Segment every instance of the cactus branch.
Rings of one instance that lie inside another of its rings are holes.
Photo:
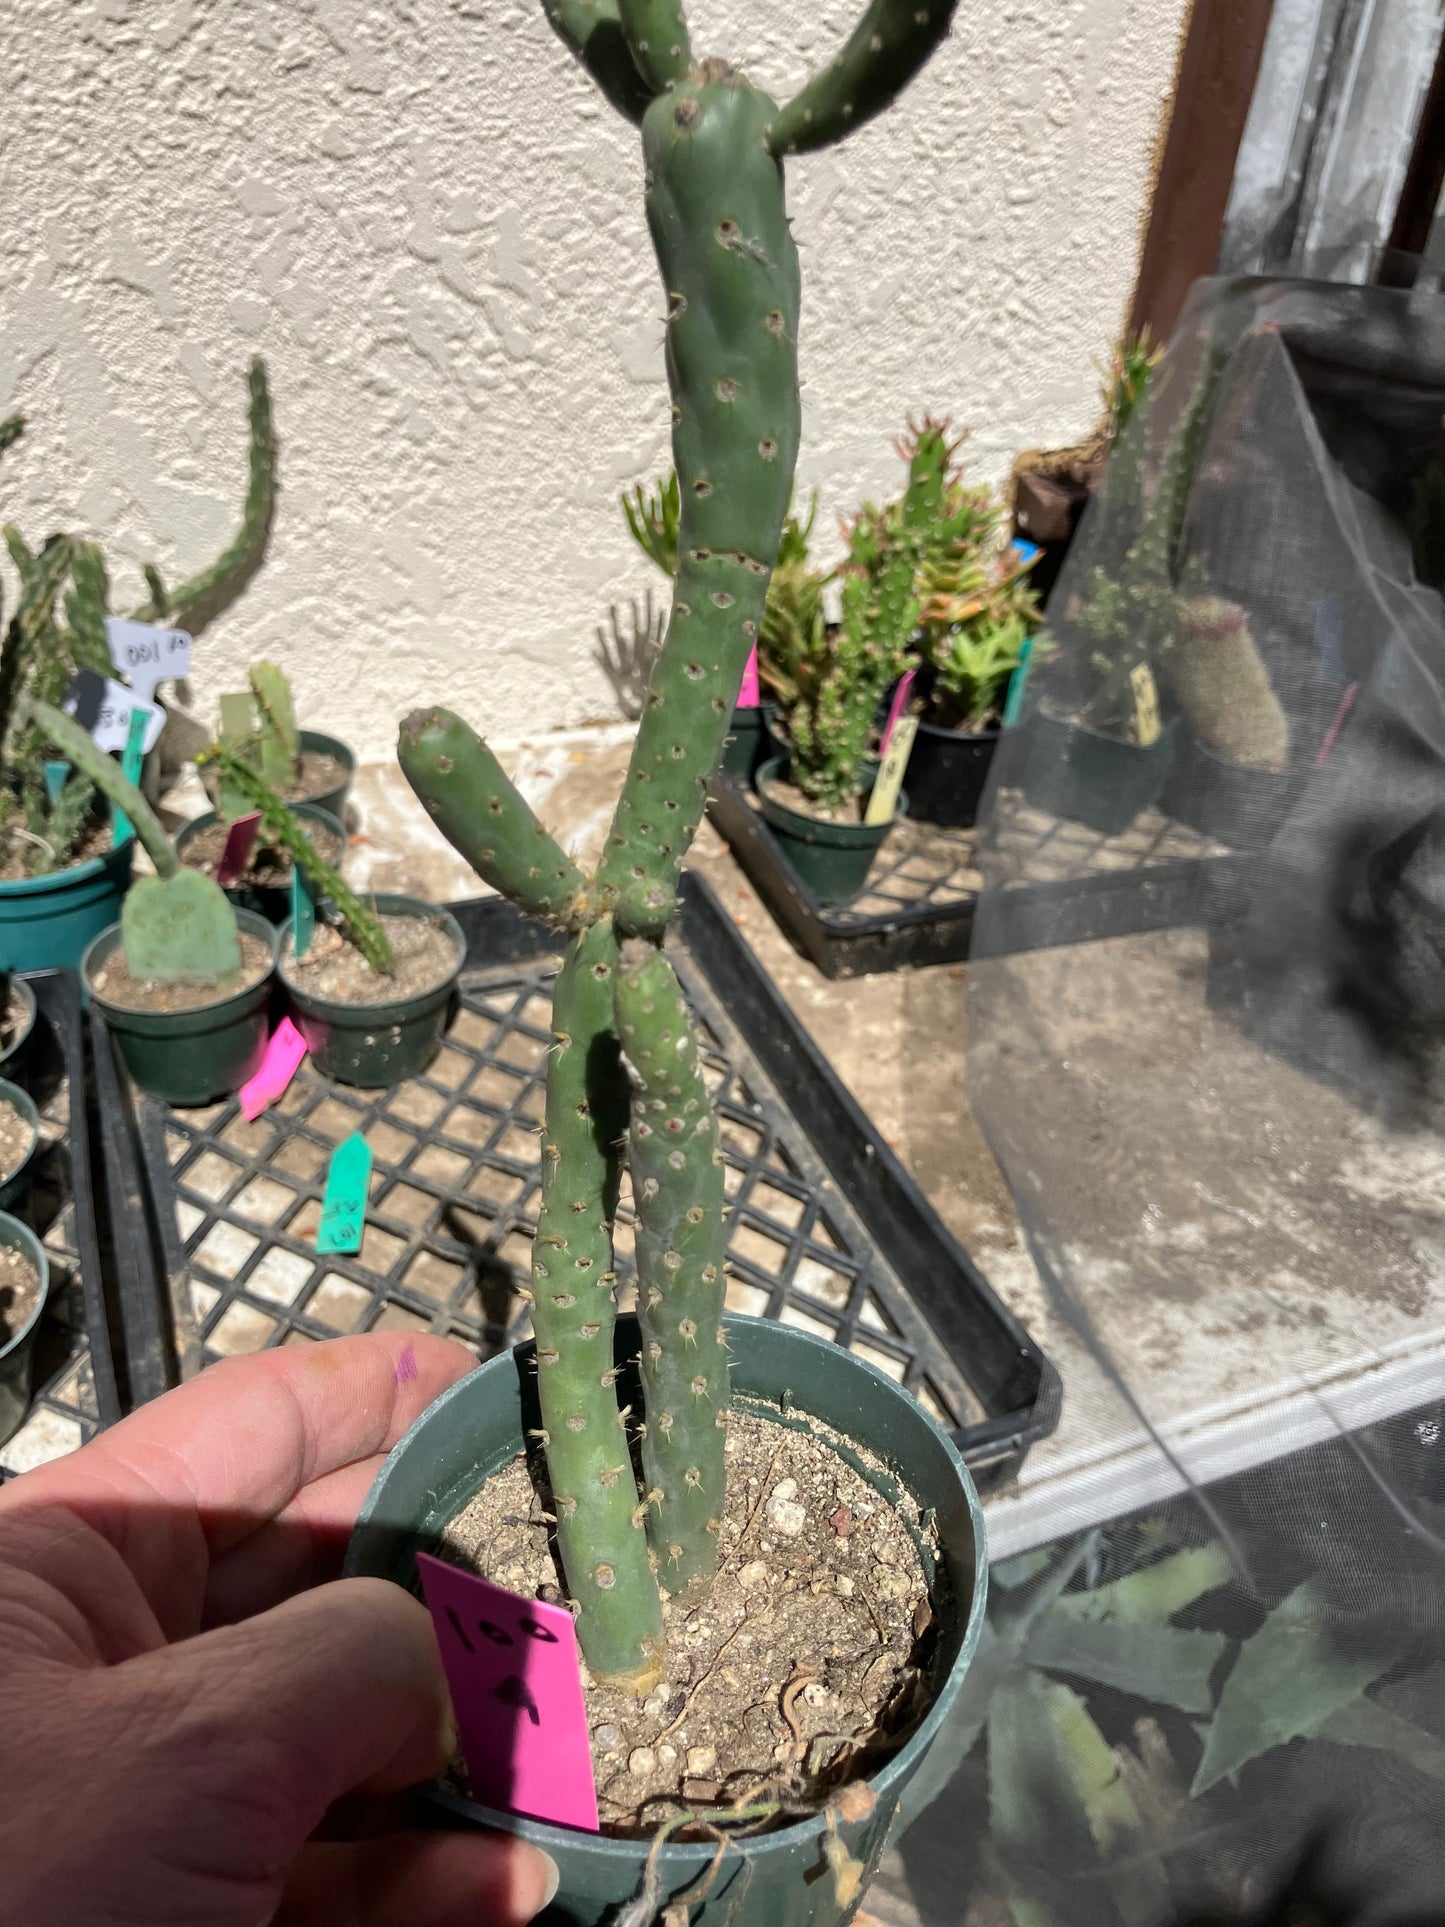
[[[320,897],[329,897],[357,949],[376,973],[387,976],[392,971],[392,952],[382,924],[332,866],[328,865],[279,795],[235,752],[218,743],[196,760],[202,765],[214,763],[223,780],[259,812],[267,841],[285,851],[314,884]]]
[[[664,1643],[660,1603],[647,1554],[625,1424],[613,1388],[613,1301],[610,1230],[619,1184],[619,1146],[627,1121],[627,1088],[612,1027],[617,944],[612,925],[604,920],[572,938],[555,985],[543,1141],[541,1206],[533,1249],[533,1323],[537,1341],[539,1393],[564,1571],[579,1606],[578,1629],[589,1666],[598,1675],[645,1692],[661,1677]]]
[[[29,717],[53,745],[129,819],[161,879],[174,877],[181,868],[170,839],[148,801],[111,756],[99,748],[90,734],[68,714],[40,700],[25,705]]]
[[[770,150],[778,156],[812,150],[836,142],[888,107],[919,71],[948,32],[958,0],[872,0],[842,49],[775,117],[767,133]]]
[[[534,916],[553,922],[570,923],[583,885],[583,876],[541,824],[488,748],[454,712],[438,707],[411,713],[401,725],[397,756],[408,781],[437,827],[484,880]]]
[[[691,46],[681,0],[617,0],[623,32],[635,66],[654,93],[660,93],[686,76],[691,64]]]
[[[618,0],[543,0],[543,8],[550,25],[582,66],[586,69],[610,103],[629,121],[639,125],[656,90],[647,85],[632,58],[620,22]]]
[[[657,1497],[648,1528],[662,1581],[673,1594],[704,1590],[717,1569],[717,1537],[724,1507],[728,1361],[721,1324],[724,1299],[724,1176],[717,1119],[699,1066],[697,1042],[673,968],[659,949],[642,939],[624,944],[614,997],[617,1030],[633,1081],[629,1159],[637,1224],[638,1313],[643,1342],[641,1364],[647,1424],[642,1446],[646,1490]]]

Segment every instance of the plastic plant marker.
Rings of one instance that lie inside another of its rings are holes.
[[[868,801],[863,820],[865,824],[873,825],[889,822],[894,814],[901,785],[917,732],[918,719],[910,715],[900,715],[892,727],[891,736]]]
[[[900,679],[893,695],[881,741],[882,752],[886,755],[897,727],[907,708],[916,678],[916,670],[909,670]]]
[[[735,706],[741,708],[758,708],[761,703],[761,694],[756,644],[750,653],[743,675],[740,689]]]
[[[54,803],[63,788],[71,767],[68,762],[61,760],[47,760],[44,765],[44,781],[48,799]]]
[[[360,1250],[365,1219],[372,1162],[371,1148],[360,1133],[353,1132],[337,1146],[329,1164],[316,1247],[319,1254],[344,1253],[354,1254]]]
[[[184,677],[189,673],[192,637],[186,632],[118,618],[106,618],[105,625],[112,663],[118,672],[127,677],[131,688],[137,695],[149,699],[159,681]]]
[[[139,782],[143,760],[147,718],[144,710],[137,706],[130,714],[125,747],[121,760],[122,772],[131,783]],[[112,846],[119,848],[133,833],[132,826],[124,812],[112,806]]]
[[[315,927],[315,899],[311,882],[300,864],[295,863],[292,870],[291,899],[293,955],[298,959],[305,956],[311,945]]]
[[[495,1809],[598,1832],[598,1810],[573,1619],[568,1609],[523,1598],[427,1554],[416,1555],[423,1593],[434,1623],[474,1798]]]
[[[254,700],[248,691],[221,695],[218,704],[221,736],[223,740],[239,740],[249,736],[255,724],[255,711]]]
[[[1029,637],[1022,643],[1016,668],[1011,676],[1002,717],[1003,727],[1008,728],[1016,725],[1022,708],[1033,647],[1033,638]]]
[[[230,826],[216,873],[216,881],[224,888],[234,885],[245,872],[253,850],[261,821],[260,812],[252,812],[234,820]]]
[[[246,1121],[253,1121],[287,1089],[307,1050],[305,1042],[289,1017],[284,1017],[270,1039],[260,1068],[241,1088],[239,1095],[240,1108]]]
[[[125,750],[129,737],[132,716],[138,710],[144,718],[143,752],[148,753],[158,738],[165,721],[165,712],[156,705],[140,698],[130,689],[112,679],[100,677],[95,671],[82,670],[74,677],[60,706],[87,730],[99,748],[108,752]]]
[[[1161,733],[1157,688],[1152,670],[1147,663],[1137,663],[1130,672],[1130,683],[1134,694],[1136,739],[1140,747],[1148,747],[1157,741]]]

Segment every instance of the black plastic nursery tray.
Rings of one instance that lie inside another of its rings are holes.
[[[969,957],[980,882],[975,831],[900,820],[875,859],[863,893],[845,905],[822,906],[784,854],[747,784],[722,772],[713,781],[708,816],[788,938],[827,978],[838,979],[908,967],[956,962]],[[1236,897],[1242,858],[1151,807],[1120,834],[1109,837],[1078,823],[1050,815],[1017,800],[1007,813],[1008,870],[1017,879],[1002,895],[988,945],[991,955],[1209,921]]]
[[[0,1480],[74,1450],[120,1416],[121,1408],[97,1231],[88,1127],[84,1035],[77,979],[72,972],[53,970],[25,974],[38,1002],[35,1030],[17,1066],[6,1074],[29,1091],[40,1113],[42,1144],[29,1192],[16,1208],[43,1240],[51,1270],[51,1287],[35,1350],[33,1400],[25,1421],[0,1449]]]
[[[119,1181],[145,1191],[158,1236],[149,1273],[137,1248],[123,1255],[130,1353],[146,1362],[145,1331],[165,1327],[182,1375],[226,1354],[380,1328],[450,1333],[487,1356],[530,1335],[524,1300],[539,1187],[539,1133],[558,938],[496,898],[451,905],[469,942],[458,1013],[429,1073],[383,1093],[363,1093],[327,1083],[305,1063],[283,1100],[253,1124],[231,1102],[184,1113],[124,1090],[132,1130],[114,1136],[131,1169]],[[703,879],[685,876],[676,960],[698,1021],[722,1128],[731,1203],[728,1306],[778,1319],[842,1343],[904,1384],[954,1432],[975,1472],[1006,1478],[1057,1420],[1056,1373],[949,1234],[789,1011]],[[362,1250],[357,1257],[319,1257],[314,1249],[324,1177],[333,1147],[359,1129],[374,1150],[371,1198]],[[617,1241],[624,1305],[632,1298],[630,1207],[625,1188]],[[105,1083],[122,1084],[103,1019],[93,1017]],[[137,1396],[159,1388],[167,1369],[153,1359]]]

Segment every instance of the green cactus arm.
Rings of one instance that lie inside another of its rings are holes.
[[[736,77],[709,67],[697,81],[678,86],[652,104],[643,123],[648,218],[669,303],[666,357],[674,410],[673,449],[680,490],[679,569],[667,637],[654,665],[647,703],[597,879],[626,931],[649,935],[663,929],[673,903],[677,873],[698,826],[750,650],[755,643],[791,494],[800,427],[796,364],[800,269],[785,210],[781,169],[761,141],[775,105]]]
[[[778,156],[811,150],[836,142],[890,105],[921,69],[949,29],[958,0],[872,0],[841,51],[774,117],[767,136],[771,151]]]
[[[258,727],[257,758],[260,776],[271,788],[284,790],[293,775],[300,750],[294,703],[288,679],[277,666],[261,660],[248,670],[248,682],[254,701]]]
[[[636,1218],[636,1253],[646,1425],[642,1453],[652,1545],[663,1584],[674,1594],[702,1592],[714,1575],[725,1496],[729,1365],[722,1319],[725,1284],[724,1174],[717,1119],[702,1075],[696,1038],[675,973],[663,953],[645,940],[631,939],[623,946],[615,993],[616,1028],[633,1081],[629,1158]]]
[[[686,76],[692,60],[689,34],[681,0],[618,0],[618,9],[624,36],[635,66],[653,92],[659,94]]]
[[[152,619],[158,622],[164,622],[171,606],[171,600],[159,571],[153,564],[147,563],[142,565],[144,576],[150,596],[150,608],[152,612]]]
[[[612,1026],[617,939],[606,919],[571,938],[555,985],[542,1152],[542,1195],[533,1250],[533,1322],[537,1343],[539,1394],[563,1570],[579,1609],[576,1630],[593,1675],[646,1692],[661,1677],[664,1641],[659,1595],[648,1557],[644,1505],[640,1505],[625,1427],[613,1386],[614,1285],[610,1233],[619,1180],[619,1148],[627,1122],[627,1087]]]
[[[114,759],[98,747],[89,733],[69,715],[48,703],[33,700],[24,706],[27,717],[57,749],[129,819],[161,879],[174,877],[181,868],[170,839],[147,799],[124,774]]]
[[[5,452],[22,437],[25,427],[25,418],[23,414],[17,413],[0,421],[0,453]]]
[[[327,864],[281,797],[235,751],[217,743],[197,759],[200,766],[214,764],[226,784],[236,790],[260,815],[262,828],[269,843],[285,851],[313,883],[319,896],[329,897],[357,949],[376,973],[388,976],[393,966],[391,947],[380,919],[370,911],[333,866]]]
[[[621,25],[618,0],[543,0],[543,10],[554,31],[592,78],[615,109],[635,125],[639,124],[656,91],[644,81],[631,55]]]
[[[111,674],[112,666],[105,623],[109,588],[106,566],[98,545],[87,541],[76,541],[73,546],[71,569],[72,588],[65,600],[65,611],[73,641],[73,655],[76,665],[90,668],[103,675]]]
[[[10,748],[11,725],[19,697],[34,662],[40,638],[52,627],[54,604],[70,566],[72,549],[68,537],[53,536],[36,556],[16,530],[7,524],[3,534],[21,575],[21,594],[0,649],[0,739]]]
[[[486,882],[533,916],[565,925],[574,919],[585,883],[581,873],[541,824],[488,748],[453,711],[437,707],[414,712],[402,722],[397,756],[407,780],[439,830]]]
[[[248,483],[240,528],[234,541],[214,563],[173,590],[169,608],[162,607],[151,582],[151,599],[134,611],[133,620],[153,622],[163,618],[195,637],[241,593],[264,559],[276,505],[277,451],[264,361],[258,356],[252,360],[248,375],[249,403]]]

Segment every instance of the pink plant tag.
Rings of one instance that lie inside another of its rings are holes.
[[[222,888],[232,886],[245,872],[255,843],[261,820],[259,811],[235,818],[230,827],[216,873],[216,880]]]
[[[909,670],[901,677],[894,694],[881,740],[881,751],[886,752],[898,722],[905,712],[909,701],[917,671]]]
[[[521,1597],[426,1554],[417,1554],[423,1592],[434,1623],[473,1794],[481,1802],[502,1811],[598,1832],[598,1810],[574,1625],[568,1609]]]
[[[756,708],[760,706],[761,698],[757,648],[756,644],[750,653],[744,672],[736,706],[742,708]]]
[[[242,1115],[252,1122],[287,1089],[307,1050],[306,1044],[289,1017],[284,1017],[272,1035],[260,1068],[241,1088],[239,1098]]]

